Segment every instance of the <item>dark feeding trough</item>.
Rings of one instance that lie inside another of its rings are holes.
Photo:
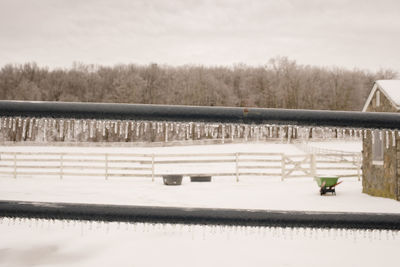
[[[164,175],[163,177],[163,181],[164,185],[181,185],[182,183],[183,176],[181,175]]]
[[[211,182],[211,176],[190,176],[191,183],[192,182]]]

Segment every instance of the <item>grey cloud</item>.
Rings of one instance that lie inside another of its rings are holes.
[[[0,63],[29,61],[34,60],[41,64],[48,64],[58,66],[69,66],[74,60],[90,63],[109,64],[133,62],[138,63],[148,63],[152,61],[176,65],[188,63],[203,64],[231,64],[235,62],[243,62],[247,64],[263,64],[271,57],[278,55],[288,56],[305,64],[317,64],[369,68],[390,67],[400,70],[400,61],[396,53],[400,40],[397,33],[400,26],[398,15],[400,8],[400,2],[389,0],[376,1],[362,0],[347,1],[343,0],[330,1],[300,0],[267,1],[263,0],[243,1],[208,1],[118,0],[112,1],[100,0],[80,1],[40,0],[32,1],[10,0],[0,0]]]

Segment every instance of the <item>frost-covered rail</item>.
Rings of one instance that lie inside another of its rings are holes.
[[[365,128],[386,129],[400,129],[400,114],[392,113],[336,111],[314,110],[300,110],[278,109],[254,108],[226,107],[186,106],[170,105],[121,104],[101,103],[79,103],[57,102],[35,102],[13,101],[0,101],[0,116],[9,117],[40,117],[86,119],[109,120],[142,120],[165,121],[206,122],[231,123],[292,125],[305,126],[340,127]]]
[[[333,228],[360,229],[381,229],[400,230],[400,214],[333,212],[287,211],[259,210],[221,209],[198,208],[159,207],[151,206],[108,205],[90,204],[62,203],[38,202],[0,201],[0,217],[11,217],[45,219],[68,220],[107,221],[108,222],[136,222],[159,223],[182,224],[211,225],[261,226]]]

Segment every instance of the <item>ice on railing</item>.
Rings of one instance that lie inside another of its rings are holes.
[[[400,230],[376,229],[356,229],[334,228],[291,227],[267,226],[216,225],[196,224],[155,223],[145,222],[120,222],[116,221],[112,222],[107,221],[69,220],[34,218],[0,217],[0,227],[13,231],[17,231],[23,229],[29,229],[29,231],[37,231],[43,229],[50,231],[65,231],[68,229],[69,234],[76,231],[82,236],[94,232],[98,234],[108,234],[124,232],[126,234],[132,233],[153,234],[162,234],[189,235],[193,239],[205,240],[209,238],[226,238],[227,240],[238,238],[242,241],[244,237],[254,241],[254,239],[277,240],[313,240],[316,242],[324,241],[333,242],[333,241],[340,242],[362,243],[369,242],[383,242],[386,246],[390,244],[395,245],[400,239]]]
[[[266,124],[256,125],[228,123],[182,122],[143,121],[123,120],[104,120],[37,118],[0,117],[0,138],[4,141],[35,141],[39,142],[58,141],[76,141],[80,142],[101,141],[125,142],[134,141],[162,141],[166,142],[173,141],[191,140],[214,139],[219,140],[223,143],[237,140],[252,141],[278,140],[284,143],[289,143],[295,140],[306,142],[313,139],[351,139],[358,140],[371,138],[373,144],[377,135],[387,148],[396,146],[396,142],[400,135],[400,131],[383,129],[370,129],[330,127],[318,127],[291,125]]]

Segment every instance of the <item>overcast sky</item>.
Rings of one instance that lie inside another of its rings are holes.
[[[61,67],[71,67],[73,62],[108,65],[123,63],[147,64],[152,62],[173,65],[193,64],[216,65],[229,65],[240,63],[256,66],[266,64],[271,57],[286,56],[303,64],[377,70],[381,68],[391,68],[400,72],[400,1],[396,0],[253,0],[241,1],[162,0],[0,0],[0,66],[10,63],[22,63],[36,61],[40,66]]]

